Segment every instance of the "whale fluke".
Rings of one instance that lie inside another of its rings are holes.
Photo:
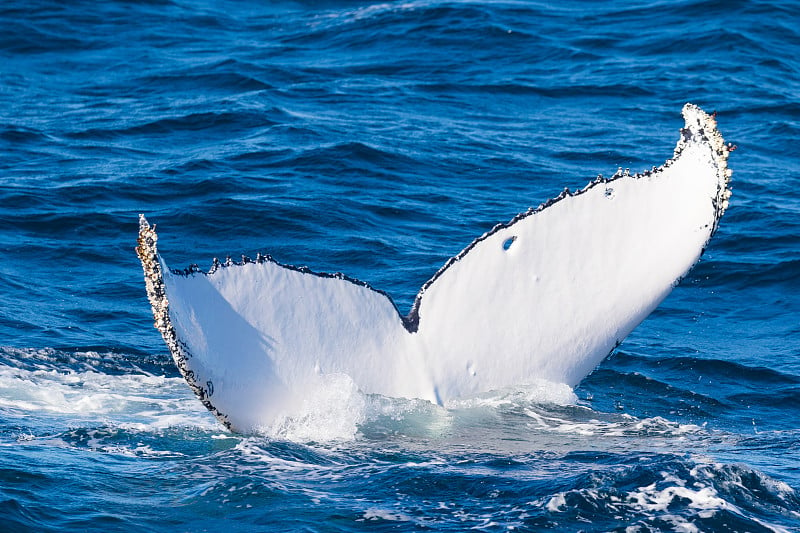
[[[252,432],[268,426],[298,403],[306,389],[328,374],[347,374],[362,392],[428,400],[439,404],[493,390],[545,380],[575,386],[653,310],[698,260],[728,206],[730,170],[727,165],[729,149],[716,127],[716,119],[690,103],[683,107],[684,125],[672,158],[658,168],[639,174],[620,172],[609,178],[599,178],[575,193],[566,192],[489,230],[448,261],[421,289],[408,316],[401,316],[390,297],[366,284],[339,274],[320,274],[278,263],[269,256],[215,263],[208,273],[194,267],[171,271],[158,253],[156,231],[141,214],[137,253],[143,266],[146,288],[158,329],[178,367],[197,397],[231,431]]]

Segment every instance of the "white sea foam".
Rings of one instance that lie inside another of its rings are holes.
[[[351,440],[355,438],[359,425],[365,420],[366,406],[365,395],[360,392],[351,378],[344,374],[326,374],[308,382],[301,398],[282,415],[278,416],[272,425],[259,427],[257,433],[298,442],[321,441]]]
[[[578,399],[574,392],[572,387],[564,383],[558,383],[545,380],[536,380],[528,384],[492,391],[469,398],[450,400],[445,406],[452,409],[484,407],[499,408],[513,406],[528,406],[532,404],[544,404],[567,405],[576,403]]]
[[[357,22],[387,13],[412,10],[428,5],[428,2],[421,2],[392,3],[380,3],[363,6],[352,9],[336,10],[317,16],[311,26],[315,28],[333,26],[341,24],[348,24]]]
[[[344,374],[319,375],[305,387],[302,396],[292,405],[288,405],[272,425],[259,427],[255,434],[299,443],[347,441],[388,433],[431,438],[446,437],[453,428],[454,419],[482,409],[501,410],[516,406],[545,405],[570,405],[577,399],[571,388],[562,384],[555,384],[543,381],[533,385],[489,393],[473,398],[449,402],[445,408],[424,400],[388,397],[360,392],[350,377]]]
[[[187,389],[182,378],[172,378],[147,374],[109,374],[93,371],[57,370],[53,368],[26,369],[0,365],[0,407],[6,416],[24,419],[34,411],[61,418],[66,426],[76,420],[113,421],[120,424],[133,423],[140,427],[160,428],[182,425],[216,427],[216,423]]]
[[[377,508],[368,508],[363,515],[363,519],[368,521],[375,520],[380,520],[406,522],[413,521],[413,519],[406,514]]]
[[[256,433],[273,438],[303,443],[314,442],[350,441],[361,438],[382,438],[386,435],[397,434],[430,438],[446,437],[453,429],[455,419],[471,417],[480,410],[502,411],[512,409],[529,416],[531,427],[553,433],[615,436],[650,434],[674,436],[695,431],[697,426],[685,426],[657,418],[641,420],[617,414],[612,421],[584,418],[603,415],[575,405],[576,398],[570,386],[542,381],[528,386],[484,394],[474,398],[450,402],[445,409],[427,401],[363,394],[349,376],[342,374],[324,374],[309,382],[295,403],[286,407],[271,426],[260,427]],[[103,424],[134,432],[145,432],[176,427],[191,427],[214,431],[221,428],[186,387],[183,379],[141,373],[109,374],[92,370],[56,370],[51,362],[46,362],[31,369],[0,365],[0,407],[6,416],[23,419],[34,412],[43,413],[68,428],[76,423]],[[581,414],[579,418],[550,409],[546,405],[570,406]],[[20,434],[20,438],[37,438],[35,430],[30,434]],[[129,449],[134,454],[142,452]]]
[[[573,419],[528,408],[524,410],[525,414],[532,419],[531,426],[539,430],[557,433],[591,436],[600,435],[607,437],[645,436],[670,437],[678,437],[695,434],[703,431],[703,427],[692,424],[683,424],[667,420],[662,417],[656,417],[641,419],[626,414],[616,415],[610,420],[605,420],[601,418],[610,416],[587,408],[577,407],[585,410],[585,415],[591,419]]]
[[[786,529],[757,519],[727,499],[716,487],[731,483],[729,468],[702,457],[693,457],[697,462],[685,479],[670,472],[660,472],[661,480],[617,494],[604,494],[601,490],[590,488],[574,491],[556,493],[544,503],[544,508],[553,513],[562,513],[570,511],[569,494],[580,493],[580,499],[601,502],[616,514],[644,516],[649,520],[657,519],[669,523],[674,531],[689,533],[697,533],[702,530],[695,523],[697,519],[709,519],[724,511],[758,523],[766,529],[778,533],[789,533]],[[765,484],[770,492],[780,498],[784,489],[778,481],[776,485]],[[631,525],[626,528],[626,533],[636,533],[640,531],[651,531],[649,527]],[[732,492],[738,493],[748,490],[739,484]],[[763,483],[770,480],[760,473],[756,473]],[[732,478],[739,478],[735,473]]]

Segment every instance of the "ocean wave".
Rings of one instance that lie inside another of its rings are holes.
[[[124,354],[116,352],[100,351],[71,351],[52,348],[20,348],[0,346],[0,366],[31,372],[60,373],[87,372],[110,376],[133,374],[141,374],[145,376],[163,376],[174,377],[178,375],[172,362],[165,356],[158,356],[143,352],[135,354]]]
[[[157,71],[133,80],[139,87],[137,91],[142,94],[168,94],[174,91],[194,91],[201,85],[205,91],[220,90],[234,94],[239,94],[243,92],[260,91],[274,89],[273,84],[260,78],[259,73],[263,71],[261,67],[234,59],[228,59],[220,62],[209,64],[198,64],[182,70]],[[270,77],[274,77],[274,73],[269,73]]]
[[[203,508],[253,509],[247,520],[259,520],[256,503],[292,494],[305,515],[331,509],[349,520],[387,526],[397,522],[412,522],[418,526],[437,529],[582,529],[588,523],[605,531],[706,530],[789,531],[797,518],[800,500],[794,490],[784,483],[746,466],[720,464],[699,455],[600,453],[575,452],[563,455],[549,454],[541,460],[527,454],[511,458],[477,450],[465,456],[463,448],[449,445],[436,452],[407,449],[388,442],[380,451],[351,444],[320,448],[249,438],[216,455],[212,471],[198,475],[201,488],[191,493],[190,502]],[[352,498],[341,497],[335,488],[346,479]],[[549,471],[570,464],[570,471],[553,480]],[[214,475],[238,465],[236,476]],[[494,477],[495,483],[486,484],[485,479]]]
[[[677,355],[670,357],[656,357],[638,356],[623,350],[618,352],[591,375],[581,387],[579,394],[587,394],[594,409],[612,411],[616,409],[640,417],[664,417],[704,426],[708,423],[721,430],[746,421],[765,430],[775,430],[773,411],[786,413],[795,411],[798,405],[799,380],[796,375],[764,366],[746,365],[734,361]],[[602,391],[596,397],[593,391]]]
[[[3,32],[3,36],[0,40],[0,48],[11,54],[42,54],[50,52],[82,51],[96,49],[102,46],[102,41],[84,36],[70,35],[65,31],[60,31],[66,28],[21,22],[28,13],[21,12],[17,14],[5,10],[2,14],[12,20],[16,20],[18,24],[4,25],[7,30]]]
[[[783,247],[799,241],[795,236],[753,237],[743,235],[738,244],[732,246],[726,253],[726,258],[715,258],[698,264],[691,276],[697,279],[703,279],[703,284],[710,288],[730,290],[746,288],[775,289],[795,289],[800,281],[800,260]],[[736,260],[726,259],[734,256]]]
[[[163,117],[153,121],[141,124],[129,125],[125,124],[116,128],[97,128],[69,133],[68,137],[78,140],[108,141],[129,136],[145,136],[151,140],[155,137],[179,133],[186,133],[203,132],[207,135],[213,133],[222,133],[233,135],[253,129],[265,128],[274,124],[261,113],[245,112],[203,112],[174,117]]]
[[[23,419],[35,412],[63,415],[75,415],[79,418],[95,419],[117,415],[127,419],[150,415],[156,418],[160,416],[169,417],[177,410],[196,416],[198,412],[190,397],[179,394],[185,386],[178,378],[144,375],[111,375],[92,372],[64,372],[40,370],[30,371],[0,367],[0,383],[4,393],[0,406],[5,416]],[[171,397],[160,396],[169,391]],[[161,391],[157,395],[151,394],[157,390]]]
[[[789,532],[789,525],[795,521],[800,500],[794,490],[787,485],[746,467],[710,463],[700,458],[689,460],[655,458],[652,464],[638,464],[618,471],[586,476],[583,482],[584,487],[557,494],[545,504],[548,511],[572,521],[590,521],[596,525],[605,524],[609,531],[650,531],[655,530],[714,531],[724,529],[742,531]],[[623,527],[618,525],[621,520],[627,524]]]
[[[202,457],[212,453],[219,453],[226,448],[235,446],[238,440],[219,433],[215,424],[202,423],[198,424],[188,423],[184,415],[176,414],[173,418],[163,417],[157,424],[137,422],[93,425],[86,423],[82,426],[38,436],[28,433],[21,433],[17,438],[17,444],[28,446],[68,448],[119,457],[138,458],[153,461]],[[179,449],[171,445],[175,440],[182,443]]]
[[[601,412],[579,404],[571,388],[553,383],[543,383],[485,394],[472,399],[459,400],[445,409],[421,400],[409,400],[362,394],[346,375],[321,376],[319,383],[307,390],[299,407],[258,432],[268,438],[302,443],[319,442],[377,441],[404,437],[448,440],[457,435],[505,420],[509,430],[517,425],[525,428],[526,440],[558,434],[575,437],[595,436],[611,442],[617,438],[682,438],[692,435],[702,440],[709,434],[702,427],[670,421],[660,416],[641,418],[618,412]],[[113,448],[118,431],[157,432],[193,427],[209,430],[216,427],[179,377],[168,360],[108,353],[3,348],[0,352],[0,387],[4,392],[0,408],[4,418],[25,426],[24,419],[34,411],[46,423],[42,426],[32,425],[27,430],[37,441],[43,438],[82,443],[86,438],[68,432],[53,438],[52,427],[77,424],[89,431],[112,432],[107,449]],[[555,447],[575,445],[575,440],[566,439]],[[106,428],[96,426],[96,421],[111,425]],[[672,402],[677,392],[670,392]]]
[[[43,131],[33,128],[9,123],[0,125],[0,140],[16,145],[25,144],[38,144],[54,140]]]
[[[17,433],[27,441],[51,440],[57,428],[112,420],[117,424],[136,424],[153,429],[181,426],[216,427],[203,408],[189,393],[182,378],[174,376],[175,372],[168,360],[97,352],[69,352],[51,349],[25,350],[5,347],[0,352],[0,416],[6,423],[18,427]]]

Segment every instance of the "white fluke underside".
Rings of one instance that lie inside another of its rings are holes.
[[[281,265],[269,258],[215,267],[209,272],[172,273],[157,253],[155,229],[141,216],[138,252],[156,322],[180,370],[201,401],[231,430],[248,432],[271,426],[277,417],[290,416],[305,394],[328,376],[346,375],[362,392],[429,400],[440,404],[492,390],[545,381],[575,386],[666,297],[672,288],[698,260],[727,206],[730,171],[727,167],[728,148],[716,128],[715,119],[689,103],[682,109],[685,122],[673,158],[652,172],[599,179],[574,194],[566,193],[489,231],[448,262],[420,291],[410,315],[402,318],[387,295],[343,276],[322,275]]]

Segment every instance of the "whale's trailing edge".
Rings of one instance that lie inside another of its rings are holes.
[[[158,254],[156,232],[141,215],[137,252],[143,265],[146,286],[156,323],[177,365],[196,395],[229,429],[248,432],[270,425],[276,417],[290,414],[305,389],[327,374],[347,374],[363,392],[424,399],[439,403],[482,392],[544,379],[574,386],[661,302],[698,259],[728,205],[730,169],[726,166],[729,150],[717,129],[715,119],[689,103],[682,109],[685,123],[672,158],[659,168],[640,174],[618,173],[607,179],[599,178],[577,193],[565,193],[490,230],[449,261],[423,286],[408,317],[401,317],[387,295],[341,275],[325,275],[285,266],[267,257],[215,266],[209,271],[170,272]]]

